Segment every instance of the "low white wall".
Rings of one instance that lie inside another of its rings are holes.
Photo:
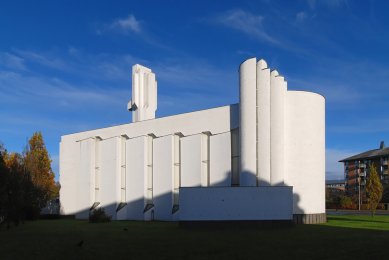
[[[196,188],[180,188],[180,221],[197,221],[220,220],[292,220],[292,199],[293,201],[292,187],[286,186],[272,187],[218,187]]]

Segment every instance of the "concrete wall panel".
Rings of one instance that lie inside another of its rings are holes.
[[[155,220],[160,220],[167,221],[172,220],[173,194],[173,154],[174,136],[170,135],[154,139],[153,146],[153,190],[154,212],[154,216]]]
[[[60,195],[61,206],[60,213],[64,215],[72,215],[76,213],[78,209],[76,202],[78,185],[77,183],[78,173],[80,158],[80,142],[60,142],[60,153],[59,172],[60,170],[59,180],[61,184]]]
[[[231,186],[231,136],[230,132],[210,136],[210,176],[210,186],[222,186],[226,187]]]
[[[116,210],[121,198],[120,171],[121,153],[120,141],[120,137],[110,138],[111,139],[102,140],[100,144],[101,153],[100,180],[100,204],[105,210],[106,214],[112,216],[112,219],[116,219]]]
[[[76,219],[89,219],[89,210],[95,201],[94,200],[94,187],[95,155],[95,138],[90,138],[79,142],[80,150],[79,166],[79,170],[77,174],[76,185],[77,189],[76,196],[77,209],[76,210]]]
[[[146,184],[147,174],[147,136],[142,136],[137,138],[129,139],[126,142],[126,194],[127,206],[125,207],[127,214],[127,219],[134,220],[144,220],[144,214],[143,212],[145,205],[144,197]]]
[[[199,135],[194,135],[186,137],[182,137],[180,140],[181,144],[180,143],[181,151],[181,187],[197,187],[201,186],[201,134],[197,134]]]

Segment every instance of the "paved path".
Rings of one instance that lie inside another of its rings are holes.
[[[327,215],[369,215],[372,213],[368,210],[359,210],[361,211],[355,210],[343,210],[327,209],[326,211]],[[389,215],[389,210],[377,210],[376,213],[376,215]]]

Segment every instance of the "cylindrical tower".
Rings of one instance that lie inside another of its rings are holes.
[[[256,172],[257,168],[256,159],[257,161],[256,142],[256,121],[257,123],[256,114],[256,66],[256,58],[252,58],[243,62],[240,66],[239,72],[240,76],[240,129],[240,182],[240,186],[256,186],[257,182]]]
[[[270,104],[271,100],[270,95],[270,70],[268,67],[266,62],[262,59],[257,63],[257,122],[257,170],[258,186],[266,186],[270,185],[271,180],[270,175],[270,162],[271,158],[270,141],[271,136],[270,133],[271,129],[270,122]]]
[[[284,79],[275,69],[271,73],[271,89],[270,87],[271,103],[270,107],[271,113],[271,136],[270,140],[271,144],[271,186],[280,185],[284,185],[284,174],[285,164],[284,157],[285,149],[284,151],[285,143],[285,133],[284,129],[285,113],[285,92]]]
[[[305,223],[314,223],[325,222],[325,123],[325,101],[324,97],[316,93],[301,91],[287,91],[287,111],[286,130],[287,135],[286,142],[288,177],[288,185],[293,186],[294,199],[293,197],[293,213],[298,221]]]

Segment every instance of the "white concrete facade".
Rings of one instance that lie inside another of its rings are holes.
[[[291,220],[294,214],[325,214],[324,174],[325,150],[325,99],[316,93],[297,91],[288,91],[285,79],[275,70],[271,71],[266,62],[252,58],[242,63],[239,70],[240,84],[240,100],[239,104],[154,119],[157,102],[155,75],[148,69],[136,64],[133,69],[133,97],[129,104],[133,114],[133,123],[62,136],[60,146],[61,213],[81,219],[89,218],[90,208],[101,207],[114,219],[123,220],[201,221],[209,220]]]

